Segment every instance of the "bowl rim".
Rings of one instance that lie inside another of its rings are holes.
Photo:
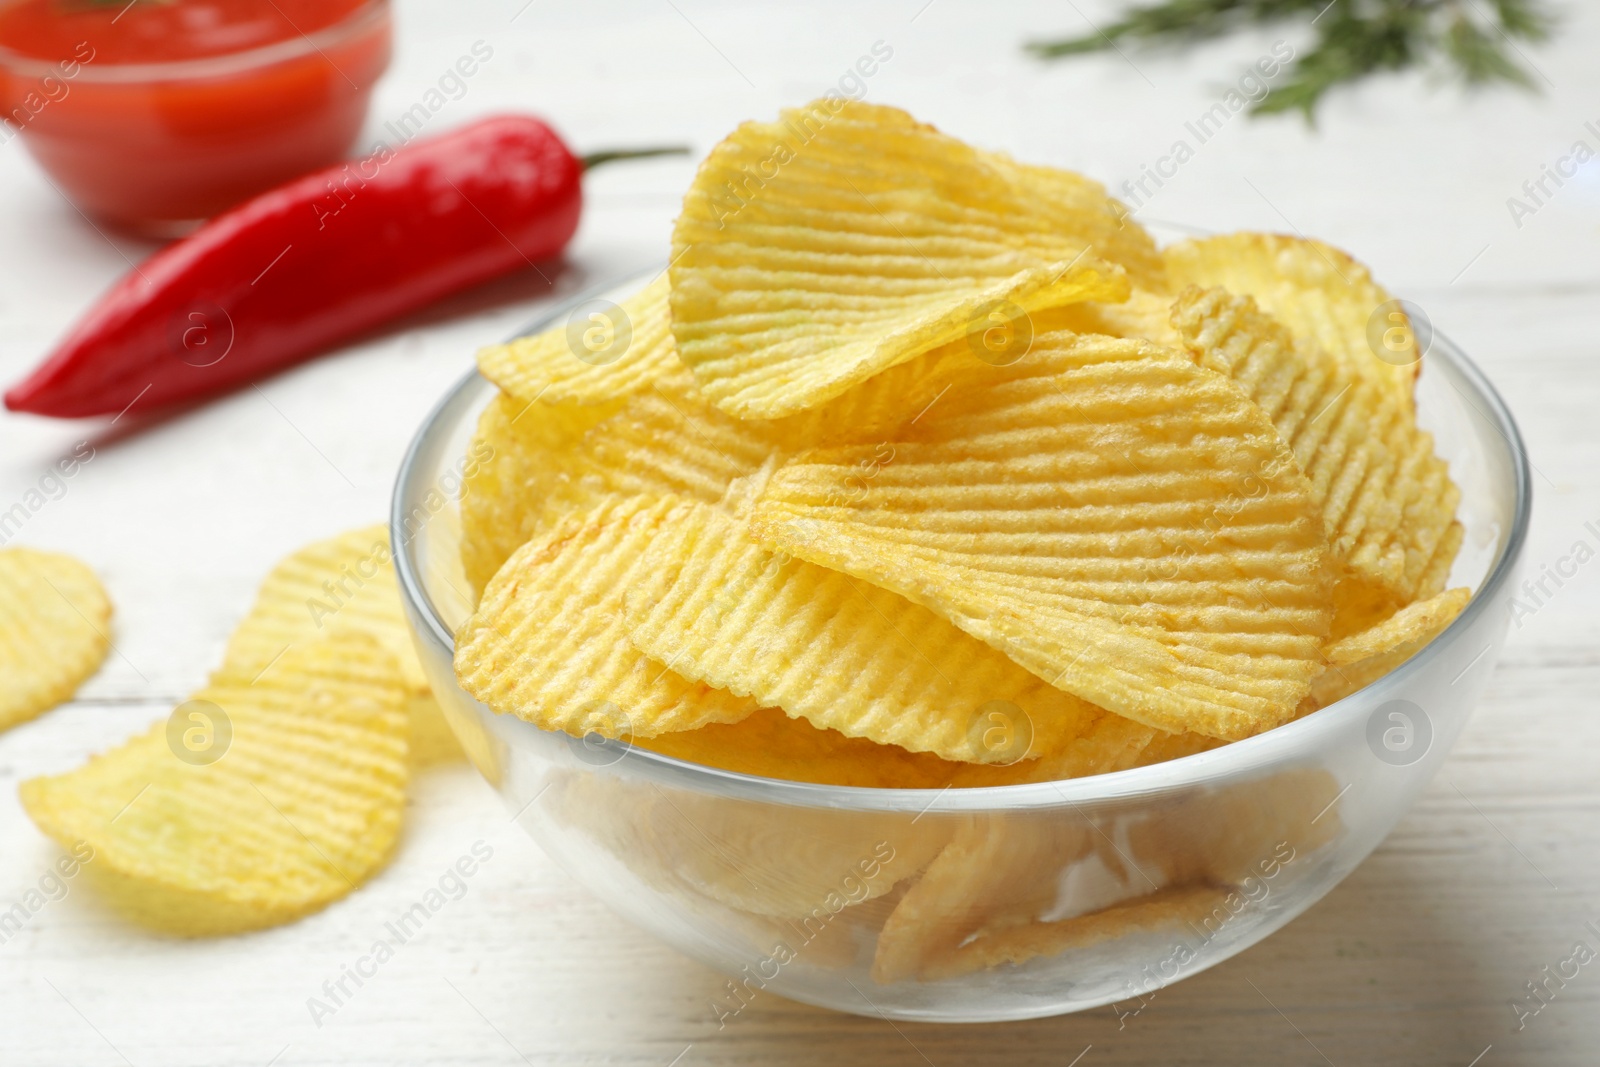
[[[381,22],[389,16],[390,0],[368,0],[337,21],[314,32],[235,52],[179,60],[131,63],[79,62],[80,69],[66,81],[105,84],[139,84],[218,79],[316,54]],[[0,45],[0,68],[17,78],[63,77],[59,68],[70,60],[45,60]],[[1,7],[15,0],[0,0]]]
[[[1368,713],[1370,701],[1400,687],[1480,618],[1511,579],[1525,547],[1531,517],[1532,481],[1525,443],[1509,408],[1481,370],[1459,347],[1434,328],[1424,359],[1439,359],[1470,386],[1480,404],[1463,394],[1464,401],[1497,430],[1510,460],[1514,502],[1512,524],[1503,546],[1469,603],[1447,629],[1400,667],[1327,707],[1260,734],[1203,752],[1141,767],[1076,778],[1035,783],[939,789],[849,787],[762,777],[703,765],[626,743],[612,769],[629,771],[658,782],[744,800],[816,808],[924,813],[1048,809],[1147,796],[1231,779],[1243,773],[1271,768],[1318,751],[1318,742],[1348,729],[1352,720]],[[406,537],[407,490],[435,436],[456,425],[441,421],[474,393],[494,387],[474,367],[432,407],[409,444],[396,477],[390,516],[390,536],[400,589],[427,632],[416,637],[430,639],[453,659],[454,639],[420,581],[413,556],[415,540]],[[542,332],[586,302],[615,294],[660,275],[660,264],[587,287],[550,308],[511,338]],[[515,717],[487,711],[507,728],[552,737],[557,734]]]

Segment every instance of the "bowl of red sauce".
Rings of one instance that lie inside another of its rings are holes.
[[[123,227],[156,234],[173,234],[275,185],[343,158],[359,135],[374,84],[390,60],[392,29],[388,0],[0,0],[0,144],[19,136],[59,190],[86,213]]]

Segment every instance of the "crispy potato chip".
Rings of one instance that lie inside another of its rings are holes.
[[[20,796],[29,815],[44,832],[69,849],[84,841],[94,848],[94,862],[85,867],[117,908],[145,925],[188,936],[229,933],[289,922],[340,898],[375,872],[388,857],[399,833],[407,779],[407,719],[396,665],[387,650],[366,634],[343,630],[291,648],[271,671],[256,680],[225,668],[173,714],[174,718],[68,774],[23,782]]]
[[[557,779],[548,802],[648,884],[691,900],[704,899],[763,916],[795,920],[820,929],[843,909],[886,895],[897,883],[918,873],[949,840],[948,821],[909,814],[859,812],[740,801],[599,773],[585,772]]]
[[[476,612],[456,636],[455,669],[465,690],[500,714],[514,714],[545,729],[562,730],[578,738],[593,732],[609,738],[650,737],[718,722],[738,722],[758,708],[756,703],[687,679],[633,649],[619,615],[625,591],[644,580],[644,550],[661,531],[665,519],[679,503],[674,499],[630,498],[605,502],[590,513],[574,516],[520,548],[491,581]]]
[[[1339,593],[1348,600],[1368,603],[1388,594],[1390,611],[1414,597],[1451,524],[1460,494],[1434,450],[1432,436],[1417,425],[1410,401],[1295,340],[1288,329],[1261,311],[1250,297],[1235,296],[1222,289],[1190,289],[1172,307],[1172,321],[1186,345],[1204,364],[1229,373],[1270,416],[1308,478],[1323,515],[1343,582],[1360,588]]]
[[[1330,644],[1324,651],[1330,667],[1313,684],[1309,698],[1315,707],[1324,707],[1353,693],[1387,674],[1413,656],[1449,626],[1471,600],[1471,589],[1456,588],[1410,605],[1370,628]]]
[[[509,396],[524,403],[539,402],[549,405],[604,405],[650,389],[656,383],[675,377],[687,380],[686,370],[677,359],[671,336],[667,278],[665,273],[620,305],[621,317],[602,309],[591,313],[588,327],[576,332],[564,322],[540,334],[481,349],[477,357],[480,372]]]
[[[624,597],[623,617],[634,647],[688,677],[806,719],[818,727],[959,762],[1014,763],[1029,757],[1051,756],[1056,777],[1080,776],[1129,765],[1158,732],[1129,722],[1045,683],[926,608],[848,575],[765,550],[751,541],[745,524],[704,504],[688,504],[669,515],[644,554],[639,577]]]
[[[410,752],[419,766],[458,757],[461,751],[433,696],[419,660],[403,610],[386,526],[379,524],[354,530],[304,547],[280,561],[263,582],[254,604],[230,638],[219,675],[242,676],[248,682],[274,669],[287,652],[335,631],[353,630],[368,634],[382,644],[393,658],[408,694],[407,707],[412,720]]]
[[[1163,254],[1175,293],[1191,285],[1203,288],[1220,287],[1252,298],[1267,313],[1289,328],[1298,340],[1319,349],[1352,373],[1410,404],[1421,357],[1408,318],[1386,291],[1376,284],[1367,269],[1345,253],[1320,241],[1280,235],[1244,232],[1184,241],[1165,249]]]
[[[1419,577],[1415,596],[1417,600],[1429,599],[1444,590],[1451,576],[1452,570],[1464,536],[1464,528],[1459,520],[1453,520],[1442,536],[1432,558]]]
[[[1142,339],[1167,347],[1182,347],[1181,339],[1171,323],[1170,312],[1172,297],[1145,289],[1135,289],[1126,301],[1118,303],[1084,302],[1046,310],[1033,316],[1035,333],[1061,329],[1088,334],[1098,334],[1125,339]]]
[[[81,684],[99,668],[110,646],[109,629],[113,606],[92,570],[71,556],[17,547],[0,550],[0,731],[28,720],[71,698]]]
[[[1233,886],[1252,876],[1261,877],[1311,854],[1338,836],[1342,829],[1338,804],[1345,792],[1331,773],[1318,767],[1295,767],[1255,779],[1186,795],[1175,803],[1154,804],[1126,828],[1125,838],[1131,861],[1164,883],[1208,882]]]
[[[833,729],[818,729],[803,718],[792,718],[776,708],[762,708],[738,723],[708,725],[695,730],[662,735],[638,741],[638,746],[683,760],[747,775],[851,787],[903,788],[943,788],[965,766],[931,756],[844,735]]]
[[[978,151],[915,121],[900,110],[838,99],[784,112],[776,123],[745,123],[713,150],[699,170],[674,231],[670,302],[676,348],[711,403],[740,418],[771,419],[814,407],[887,369],[961,337],[1014,329],[1025,312],[1080,300],[1121,300],[1128,294],[1127,274],[1107,260],[1123,259],[1136,277],[1164,284],[1150,238],[1092,181]]]
[[[1322,525],[1306,481],[1267,417],[1225,376],[1194,365],[1184,354],[1139,342],[1061,333],[1039,336],[1026,360],[996,371],[987,386],[953,392],[892,443],[892,461],[864,447],[821,450],[777,470],[755,510],[755,538],[774,548],[873,582],[934,610],[1055,686],[1158,729],[1238,739],[1288,720],[1320,667],[1320,645],[1329,627],[1329,576]]]
[[[1056,814],[1041,817],[977,815],[960,821],[949,844],[933,860],[919,881],[910,887],[881,930],[871,975],[883,985],[918,976],[930,961],[951,953],[987,925],[1026,921],[1047,913],[1057,901],[1061,872],[1095,853],[1097,834],[1086,818]]]
[[[466,458],[460,496],[462,565],[474,595],[480,595],[491,577],[519,546],[540,531],[546,500],[559,491],[576,444],[590,428],[616,410],[610,406],[549,406],[500,394],[483,411]]]
[[[932,956],[917,974],[925,982],[946,979],[1006,964],[1020,965],[1032,959],[1051,956],[1143,933],[1188,930],[1218,914],[1228,915],[1227,898],[1235,891],[1203,883],[1165,888],[1088,913],[1054,921],[1037,921],[982,931],[968,943]]]

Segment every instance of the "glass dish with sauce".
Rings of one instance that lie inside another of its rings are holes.
[[[18,135],[58,188],[85,212],[115,224],[148,233],[171,234],[276,185],[344,157],[361,130],[373,86],[389,61],[392,29],[388,0],[0,0],[0,143]]]

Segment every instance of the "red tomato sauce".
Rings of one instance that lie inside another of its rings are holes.
[[[388,64],[391,28],[386,0],[4,0],[0,0],[0,139],[4,142],[20,131],[24,142],[66,195],[87,211],[123,225],[155,230],[210,216],[250,196],[344,157],[360,131],[373,83]]]

